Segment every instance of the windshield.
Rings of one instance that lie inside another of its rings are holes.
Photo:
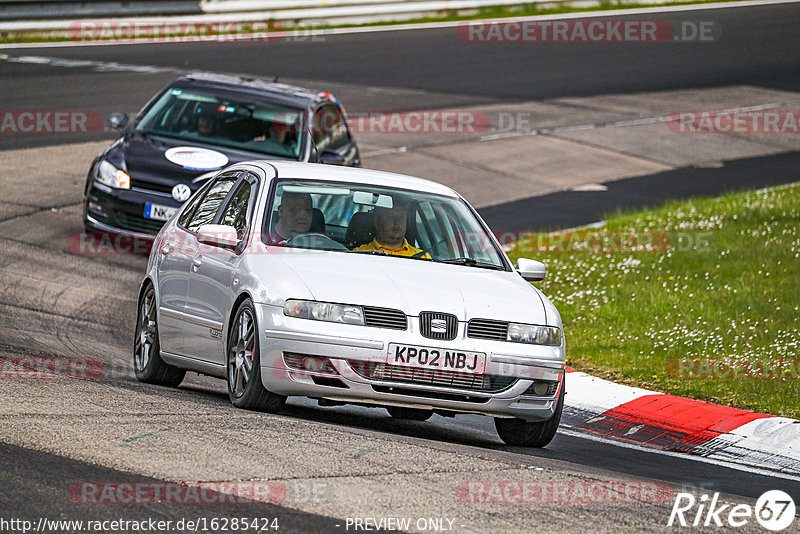
[[[300,152],[300,137],[297,133],[302,132],[303,110],[258,100],[248,96],[198,88],[186,89],[174,88],[166,91],[147,112],[135,128],[143,134],[156,134],[191,142],[207,143],[251,152],[298,159]]]
[[[426,193],[365,184],[332,182],[282,180],[277,182],[266,220],[269,244],[296,248],[314,249],[387,256],[399,258],[459,264],[473,267],[506,270],[501,253],[467,204],[461,199]]]

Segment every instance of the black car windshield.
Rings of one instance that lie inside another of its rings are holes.
[[[266,242],[287,247],[340,251],[455,264],[487,269],[506,270],[506,265],[495,243],[467,204],[459,198],[418,191],[404,190],[367,184],[292,180],[279,180],[276,185],[267,213]]]
[[[201,88],[173,88],[167,90],[149,109],[135,127],[140,133],[161,135],[186,141],[203,143],[263,154],[298,159],[300,152],[303,110],[264,101],[245,95]]]

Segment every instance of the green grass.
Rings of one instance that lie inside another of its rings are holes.
[[[597,253],[574,252],[551,243],[559,252],[538,253],[529,241],[520,240],[510,252],[512,259],[522,256],[544,261],[549,271],[544,281],[537,284],[560,310],[563,319],[570,367],[617,381],[678,395],[776,415],[800,418],[800,371],[790,365],[797,358],[800,341],[800,184],[775,189],[668,203],[662,207],[631,213],[617,213],[608,218],[603,231],[608,235],[651,232],[664,231],[671,244],[657,252]],[[695,366],[711,360],[721,365],[720,370],[779,366],[784,371],[780,378],[718,378],[718,374],[703,374],[711,379],[688,378],[670,367],[678,358]]]
[[[563,4],[558,1],[546,4],[528,3],[515,6],[492,6],[480,8],[471,14],[461,14],[453,13],[436,16],[394,21],[381,21],[358,24],[283,26],[277,21],[272,20],[266,21],[275,31],[302,32],[330,29],[354,27],[384,26],[483,19],[576,13],[658,7],[709,4],[742,0],[693,0],[659,3],[641,3],[618,0],[600,0],[599,5],[590,7],[576,7]],[[0,44],[33,43],[41,42],[45,43],[71,41],[80,41],[80,37],[71,37],[63,33],[49,33],[37,34],[26,31],[22,32],[0,32]],[[248,32],[220,32],[219,35],[229,35]],[[171,17],[164,20],[179,19],[181,17]],[[97,39],[112,41],[114,39]]]

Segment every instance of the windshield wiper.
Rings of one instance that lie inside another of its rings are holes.
[[[134,131],[142,137],[152,142],[156,141],[153,137],[164,137],[172,139],[183,140],[187,140],[179,135],[172,134],[168,132],[162,132],[154,130],[141,130],[135,129]]]
[[[444,260],[436,260],[437,262],[444,263],[462,265],[473,267],[477,267],[482,268],[496,270],[505,270],[504,267],[489,263],[476,260],[474,258],[464,257],[457,258]]]
[[[382,255],[386,256],[390,255],[387,252],[378,250],[350,250],[350,252],[366,254],[378,255]]]
[[[390,254],[384,251],[380,250],[350,250],[350,252],[371,254],[374,255],[391,256],[397,258],[412,260],[430,261],[430,259],[421,257],[409,256],[402,255],[398,254]]]

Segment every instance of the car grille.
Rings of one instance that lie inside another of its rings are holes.
[[[171,193],[174,186],[170,185],[161,184],[150,182],[135,179],[131,179],[131,187],[135,189],[146,191],[151,191],[168,194],[171,196]]]
[[[401,310],[363,306],[365,326],[403,330],[407,330],[407,317]]]
[[[509,322],[483,319],[474,319],[468,322],[467,333],[467,337],[474,338],[492,340],[507,341],[508,323]]]
[[[472,375],[465,373],[443,370],[424,369],[392,365],[376,362],[365,362],[357,360],[348,360],[348,362],[358,375],[366,379],[412,384],[438,386],[487,393],[496,393],[509,388],[516,382],[518,378],[494,375]]]
[[[124,212],[116,212],[115,215],[119,227],[128,230],[140,232],[152,233],[154,234],[158,232],[164,224],[164,221],[153,220],[135,216],[129,214]]]
[[[447,400],[451,401],[478,404],[487,403],[491,397],[462,394],[444,393],[436,391],[431,391],[409,388],[403,388],[395,386],[389,386],[373,385],[372,388],[375,392],[397,395],[402,395],[440,400]]]
[[[435,312],[421,312],[419,316],[420,328],[421,335],[427,338],[441,340],[451,340],[456,338],[458,327],[458,320],[454,315]]]

